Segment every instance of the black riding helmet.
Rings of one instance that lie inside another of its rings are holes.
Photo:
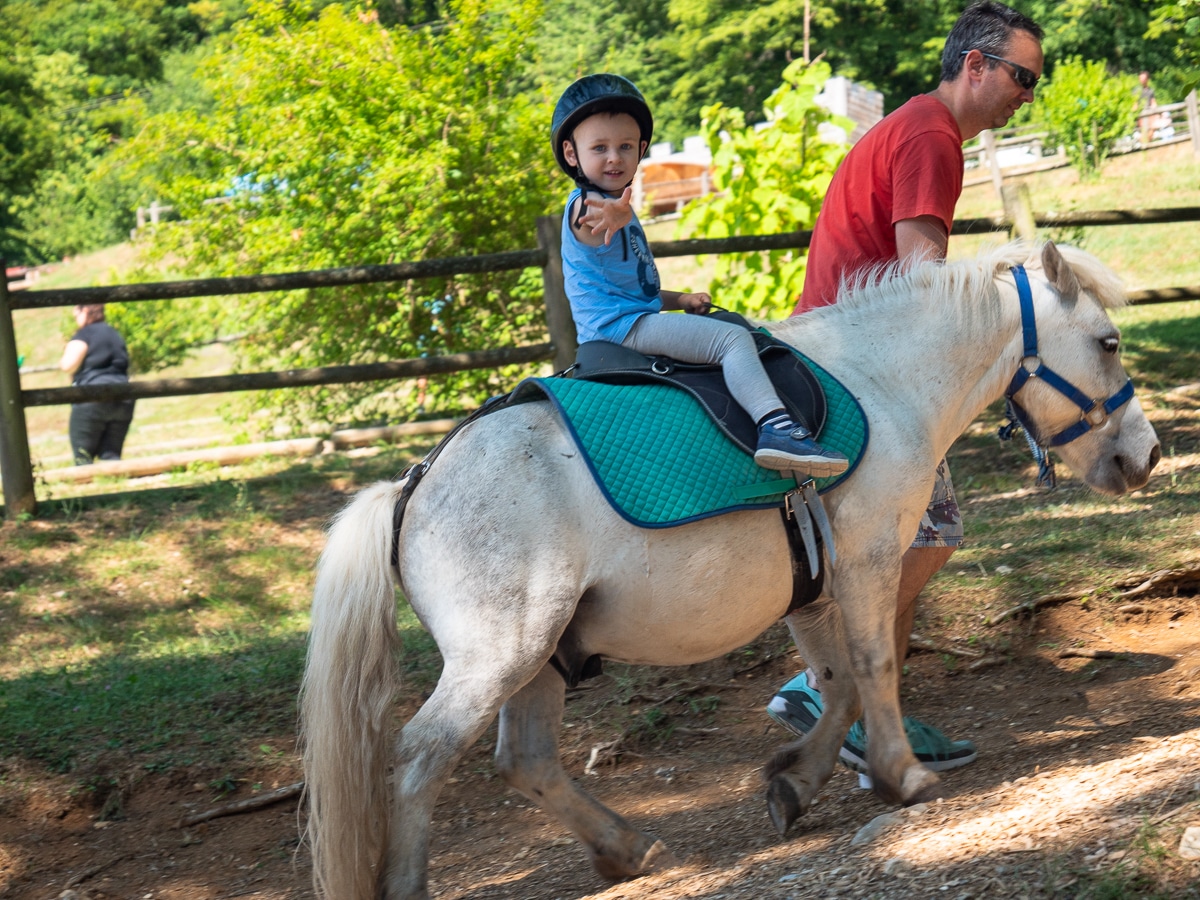
[[[638,124],[641,137],[648,147],[653,135],[653,118],[644,97],[631,81],[617,74],[599,73],[582,77],[568,87],[557,102],[552,119],[552,146],[555,157],[562,170],[578,183],[583,184],[584,178],[581,170],[568,164],[563,152],[563,142],[570,139],[579,123],[593,114],[601,112],[626,113],[632,116]]]

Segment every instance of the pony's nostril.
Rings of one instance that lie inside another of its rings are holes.
[[[1148,466],[1148,472],[1153,471],[1161,459],[1161,444],[1155,444],[1151,451]]]

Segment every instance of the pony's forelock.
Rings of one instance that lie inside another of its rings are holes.
[[[1090,253],[1079,248],[1068,245],[1056,245],[1064,260],[1074,272],[1083,290],[1092,295],[1103,307],[1110,309],[1125,307],[1128,302],[1128,296],[1121,280],[1111,269]]]

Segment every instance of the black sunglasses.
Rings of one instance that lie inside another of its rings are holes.
[[[1032,91],[1036,86],[1041,77],[1030,70],[1007,59],[983,51],[979,51],[983,56],[1005,64],[1011,67],[1011,74],[1014,80],[1023,90]],[[971,51],[962,51],[961,55],[965,55]]]

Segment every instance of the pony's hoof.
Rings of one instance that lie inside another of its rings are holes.
[[[768,813],[777,832],[781,837],[785,836],[791,826],[806,810],[793,786],[783,777],[771,778],[767,792]]]
[[[637,835],[637,845],[619,853],[590,853],[593,868],[603,878],[612,882],[618,882],[659,872],[678,866],[680,862],[661,840],[655,839],[648,835]],[[646,848],[643,853],[641,846]]]
[[[928,802],[947,796],[947,792],[937,774],[919,763],[907,768],[897,788],[890,787],[883,778],[872,778],[874,790],[877,796],[886,803],[893,805],[911,806],[919,803]]]
[[[680,866],[681,862],[663,841],[657,839],[643,858],[639,875],[659,873]]]

